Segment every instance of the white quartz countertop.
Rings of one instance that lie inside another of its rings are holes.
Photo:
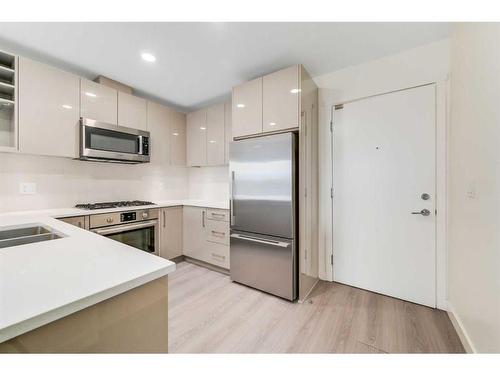
[[[164,207],[185,206],[190,206],[203,207],[217,209],[229,209],[229,202],[227,201],[190,200],[189,198],[184,200],[174,200],[154,201],[155,205],[128,207],[112,208],[93,210],[87,210],[75,208],[74,207],[64,208],[47,209],[28,211],[19,211],[4,213],[0,213],[0,217],[5,215],[12,216],[24,216],[29,215],[44,216],[58,218],[80,216],[96,214],[143,209],[160,208]]]
[[[0,227],[30,224],[48,226],[65,236],[62,238],[41,242],[4,248],[0,248],[0,343],[4,341],[117,295],[175,271],[175,263],[139,250],[124,244],[62,222],[44,214],[18,213],[0,215]]]
[[[0,343],[114,296],[168,274],[175,270],[175,263],[55,219],[59,218],[129,210],[178,206],[194,206],[228,210],[228,202],[218,202],[198,200],[168,200],[155,202],[152,206],[128,207],[98,210],[86,210],[71,208],[48,209],[32,211],[19,211],[0,214],[0,227],[19,226],[30,224],[47,226],[63,234],[64,238],[0,249]]]

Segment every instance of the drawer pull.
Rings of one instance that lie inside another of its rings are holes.
[[[225,256],[214,253],[211,253],[213,257],[223,259],[225,259]]]
[[[219,217],[224,218],[225,216],[225,214],[215,213],[211,213],[212,217]]]
[[[223,232],[216,231],[212,230],[211,233],[215,236],[221,237],[225,237],[225,233]]]

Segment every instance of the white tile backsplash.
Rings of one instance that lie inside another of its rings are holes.
[[[162,167],[149,164],[129,165],[86,162],[63,158],[4,153],[0,153],[0,212],[34,209],[73,207],[76,203],[87,202],[142,199],[140,200],[150,200],[189,199],[189,169],[182,167]],[[24,182],[35,183],[37,188],[36,194],[30,195],[22,195],[19,190],[19,184]]]
[[[225,201],[229,199],[229,166],[219,166],[216,167],[189,168],[189,199],[202,200]]]

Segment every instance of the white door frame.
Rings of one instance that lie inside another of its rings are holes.
[[[448,131],[448,92],[449,80],[447,78],[441,81],[423,83],[417,86],[405,87],[387,92],[381,92],[376,95],[380,95],[430,84],[436,84],[436,207],[437,211],[436,222],[436,304],[438,309],[447,310],[447,287],[446,283],[447,243],[447,207],[448,151],[447,147]],[[334,119],[334,106],[348,101],[335,102],[335,91],[326,89],[319,89],[319,145],[320,165],[319,184],[320,196],[319,213],[320,217],[319,240],[319,276],[321,280],[333,281],[334,268],[332,263],[333,255],[333,200],[331,196],[333,180],[333,134],[330,130],[330,125]],[[350,99],[351,101],[363,99],[364,97]]]

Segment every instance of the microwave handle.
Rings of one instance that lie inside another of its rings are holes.
[[[143,155],[143,137],[144,136],[140,135],[138,137],[139,146],[139,150],[138,154],[141,155]]]

